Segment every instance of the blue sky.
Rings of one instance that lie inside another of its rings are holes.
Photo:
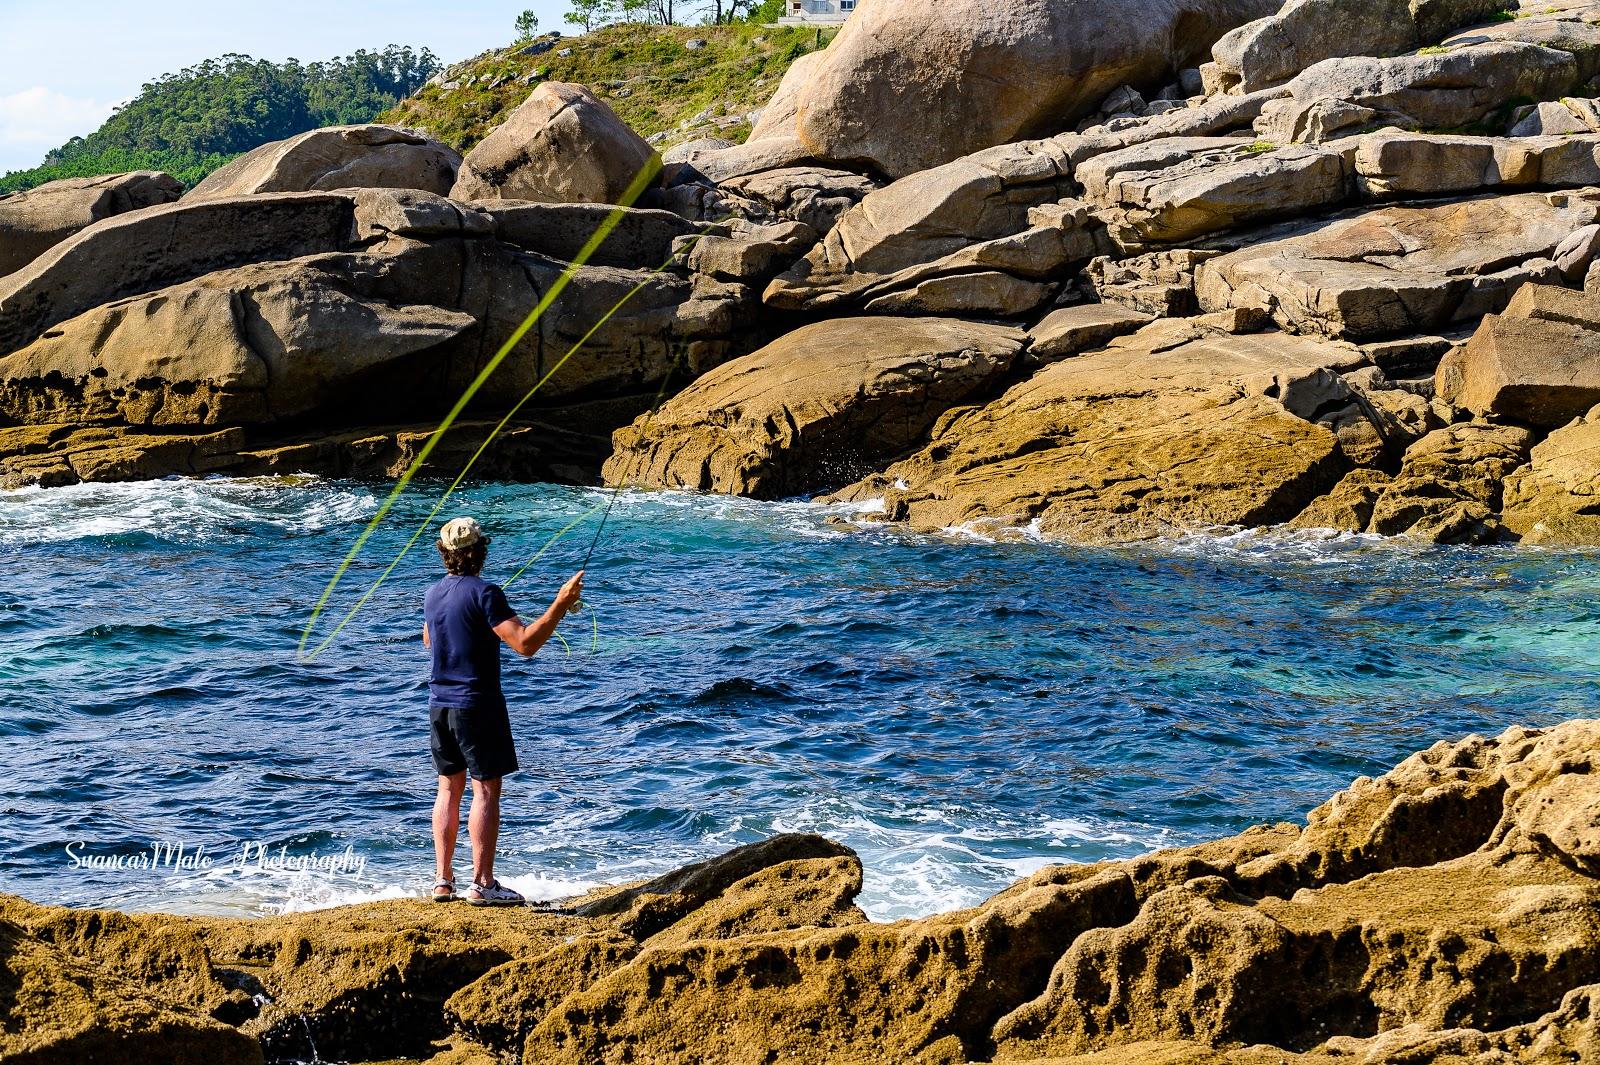
[[[399,0],[344,2],[340,0],[278,0],[272,3],[169,0],[143,7],[97,0],[0,0],[0,173],[35,166],[47,151],[98,126],[115,105],[134,97],[143,83],[206,58],[234,51],[277,61],[291,56],[307,61],[395,44],[430,48],[446,63],[510,42],[516,13],[530,8],[539,15],[542,29],[570,30],[561,21],[565,0],[452,0],[448,3]]]

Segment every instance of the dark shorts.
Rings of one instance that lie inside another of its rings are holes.
[[[467,772],[475,780],[494,780],[510,774],[519,768],[507,710],[504,705],[497,707],[479,707],[467,708],[434,706],[430,707],[432,757],[437,774],[444,776]]]

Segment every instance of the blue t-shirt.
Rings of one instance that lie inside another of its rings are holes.
[[[430,588],[425,599],[424,612],[431,646],[432,670],[430,678],[431,706],[467,708],[504,706],[500,677],[500,640],[492,628],[516,616],[500,587],[483,581],[480,577],[450,575]]]

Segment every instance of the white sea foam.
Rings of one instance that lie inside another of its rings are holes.
[[[371,516],[378,503],[371,492],[310,477],[280,477],[272,478],[174,478],[156,481],[107,484],[83,484],[49,489],[27,488],[0,492],[0,543],[23,545],[138,533],[181,539],[184,543],[205,542],[242,527],[257,526],[292,534],[315,532]]]
[[[530,901],[541,902],[557,901],[583,895],[603,885],[604,881],[555,877],[540,873],[497,876],[502,884],[517,891]],[[464,880],[459,882],[459,890],[465,890],[468,884]]]
[[[1176,842],[1168,831],[1147,825],[1111,825],[1084,818],[1049,817],[1038,820],[998,818],[990,810],[979,816],[966,810],[923,808],[901,811],[873,809],[858,801],[835,797],[816,801],[772,820],[770,831],[814,832],[842,841],[857,851],[864,865],[864,888],[859,903],[874,920],[891,920],[972,906],[1007,884],[1055,862],[1144,853]]]
[[[1310,529],[1217,527],[1213,529],[1197,530],[1151,542],[1149,547],[1175,554],[1223,558],[1241,561],[1275,561],[1323,565],[1342,563],[1352,555],[1375,549],[1401,549],[1423,547],[1420,542],[1404,538],[1326,529]]]

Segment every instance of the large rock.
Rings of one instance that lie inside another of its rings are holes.
[[[260,1065],[263,1053],[254,1039],[202,1012],[152,998],[146,987],[121,977],[87,959],[77,957],[12,922],[0,920],[0,1001],[5,1004],[6,1022],[0,1030],[0,1057],[17,1065],[69,1065],[105,1061],[158,1061],[172,1065]]]
[[[714,183],[818,162],[811,149],[792,136],[767,136],[728,148],[695,150],[688,153],[685,162],[694,173]]]
[[[778,217],[803,222],[824,234],[833,228],[845,213],[879,187],[879,182],[851,172],[812,166],[808,167],[790,167],[727,179],[719,183],[719,189],[724,196],[731,194]]]
[[[1019,353],[1025,336],[1018,330],[941,319],[836,319],[801,328],[751,355],[722,366],[615,436],[616,452],[603,471],[606,482],[711,490],[772,499],[838,485],[918,445],[943,411],[1001,379]]]
[[[361,190],[352,197],[360,248],[218,272],[91,309],[60,324],[4,364],[4,410],[26,421],[68,421],[0,439],[0,482],[47,485],[180,474],[317,472],[337,476],[390,476],[404,469],[428,434],[413,423],[437,418],[467,388],[569,267],[563,261],[494,240],[491,215],[412,190]],[[480,473],[511,478],[590,482],[610,449],[610,433],[643,411],[665,380],[676,385],[761,343],[751,324],[754,293],[706,275],[659,270],[660,260],[644,270],[592,265],[579,270],[479,391],[473,414],[509,411],[539,385],[538,405],[583,404],[573,409],[523,414],[555,424],[516,425],[485,457]],[[667,251],[679,227],[645,212],[625,218],[617,259]],[[558,253],[582,222],[563,217],[506,221],[509,230],[528,222],[528,239]],[[254,443],[179,440],[185,426],[265,424]],[[470,454],[446,447],[456,472]],[[204,201],[191,210],[244,201]],[[74,432],[73,421],[106,427]],[[127,425],[161,429],[128,434]]]
[[[1135,250],[1148,243],[1171,244],[1242,225],[1310,213],[1345,201],[1351,188],[1345,160],[1340,152],[1313,146],[1274,147],[1218,138],[1180,138],[1160,140],[1098,156],[1078,167],[1076,174],[1084,189],[1084,196],[1124,250]]]
[[[577,256],[616,208],[599,204],[518,202],[513,200],[487,200],[476,205],[493,220],[495,237],[507,244],[569,262]],[[629,208],[622,211],[616,225],[588,258],[590,265],[652,270],[669,261],[674,241],[696,231],[693,225],[679,216],[666,211]]]
[[[1445,358],[1436,373],[1436,389],[1440,398],[1483,416],[1493,416],[1548,430],[1561,426],[1600,402],[1600,297],[1553,286],[1525,285],[1500,315],[1486,317],[1469,342]]]
[[[1600,100],[1564,98],[1558,101],[1547,101],[1521,108],[1514,114],[1509,134],[1514,137],[1550,135],[1562,136],[1600,131]]]
[[[1588,65],[1563,48],[1517,41],[1498,41],[1408,55],[1379,58],[1360,56],[1323,60],[1288,82],[1290,97],[1267,104],[1256,124],[1257,133],[1270,142],[1281,143],[1329,140],[1358,128],[1389,124],[1414,129],[1451,129],[1478,123],[1518,101],[1547,99],[1568,93],[1586,80]]]
[[[1425,207],[1387,207],[1298,227],[1282,238],[1250,245],[1203,263],[1197,275],[1196,293],[1201,306],[1209,311],[1238,306],[1267,306],[1285,328],[1351,338],[1373,338],[1431,331],[1500,310],[1524,282],[1554,280],[1561,275],[1551,257],[1566,237],[1595,220],[1600,204],[1593,194],[1526,193]]]
[[[1229,839],[1092,865],[1045,867],[973,908],[887,924],[865,921],[852,903],[863,871],[850,851],[815,836],[778,836],[638,885],[601,889],[553,913],[532,908],[493,913],[408,899],[253,920],[79,911],[0,897],[0,932],[11,986],[48,991],[74,979],[82,990],[23,1000],[24,1025],[0,1028],[0,1056],[23,1062],[77,1062],[107,1046],[91,1028],[31,1058],[29,1040],[99,1015],[122,1055],[139,1054],[164,1034],[172,1060],[251,1061],[249,1037],[272,1059],[425,1059],[448,1036],[455,1046],[439,1063],[512,1059],[564,1065],[630,1061],[674,1065],[755,1060],[942,1063],[1049,1060],[1069,1065],[1270,1065],[1523,1063],[1588,1060],[1600,1046],[1600,917],[1600,721],[1574,721],[1543,732],[1519,728],[1432,746],[1376,778],[1361,778],[1294,825],[1257,826]],[[223,1018],[162,1031],[150,1017]]]
[[[503,199],[561,203],[620,203],[640,174],[659,170],[662,163],[652,148],[593,93],[584,86],[546,81],[465,157],[450,197],[460,200]]]
[[[1452,28],[1488,17],[1503,7],[1502,0],[1365,0],[1292,0],[1275,14],[1234,29],[1217,41],[1212,50],[1213,62],[1203,69],[1211,91],[1252,92],[1288,79],[1323,59],[1362,55],[1388,56],[1436,41]]]
[[[1081,203],[1063,200],[1069,185],[1070,163],[1055,141],[1037,141],[1001,146],[901,180],[869,194],[849,211],[806,258],[771,283],[762,298],[772,307],[809,310],[850,304],[897,314],[942,311],[1007,315],[1031,308],[1042,295],[1027,286],[1105,250],[1098,226]],[[963,275],[983,275],[991,299],[928,306],[928,294],[917,290],[930,283],[947,286]],[[1020,309],[1014,294],[1025,291]]]
[[[960,527],[991,533],[1026,528],[1051,538],[1094,542],[1130,540],[1217,526],[1256,525],[1289,519],[1336,480],[1346,466],[1336,433],[1288,411],[1281,400],[1280,379],[1363,362],[1360,353],[1325,341],[1274,334],[1243,336],[1220,334],[1175,321],[1158,322],[1099,351],[1052,364],[985,406],[957,413],[939,424],[927,448],[840,493],[841,498],[884,501],[885,517],[924,531]]]
[[[354,219],[353,198],[341,193],[300,193],[169,204],[110,218],[60,243],[25,268],[0,280],[0,354],[12,352],[34,340],[46,329],[93,308],[124,297],[149,292],[220,269],[260,261],[285,259],[342,248],[351,238]]]
[[[253,149],[205,178],[187,194],[190,199],[221,198],[269,193],[323,191],[359,188],[411,189],[447,195],[455,182],[462,157],[451,148],[423,134],[393,126],[370,124],[316,129]]]
[[[1029,359],[1047,361],[1072,356],[1100,346],[1118,337],[1129,334],[1150,323],[1152,315],[1109,303],[1089,303],[1057,309],[1044,317],[1029,333]]]
[[[675,388],[728,358],[750,351],[761,342],[752,327],[753,295],[745,286],[660,269],[659,261],[642,268],[591,265],[578,269],[477,395],[480,410],[505,410],[518,403],[543,379],[538,396],[540,405],[582,398],[652,396],[669,376]],[[423,240],[396,239],[354,252],[316,258],[317,267],[349,280],[353,293],[398,305],[430,305],[468,314],[477,326],[427,357],[388,367],[383,376],[386,400],[410,397],[404,413],[390,412],[387,422],[436,414],[463,392],[570,268],[548,254],[523,252],[498,240],[472,238]],[[616,256],[627,259],[630,247],[642,254],[667,233],[652,216],[624,234]],[[544,232],[553,251],[581,229],[581,221],[554,219]],[[638,412],[631,408],[623,419],[593,428],[605,435]],[[531,244],[545,239],[536,230],[525,235]]]
[[[1600,453],[1600,410],[1590,410],[1584,417],[1564,426],[1533,447],[1528,464],[1510,474],[1505,483],[1502,520],[1506,528],[1526,543],[1590,545],[1600,544],[1600,465],[1595,456]]]
[[[57,326],[31,345],[0,360],[0,412],[19,421],[38,423],[103,422],[156,426],[249,425],[289,419],[316,411],[364,386],[370,409],[373,371],[457,337],[477,325],[470,315],[431,306],[398,306],[349,294],[341,277],[304,263],[264,264],[211,274],[199,280],[97,308]]]
[[[1438,543],[1482,543],[1500,537],[1499,514],[1505,477],[1527,460],[1534,436],[1522,427],[1466,423],[1439,429],[1418,441],[1407,450],[1400,470],[1376,496],[1367,530],[1384,535],[1401,535]]]
[[[1468,192],[1499,186],[1583,187],[1600,183],[1600,137],[1586,134],[1572,137],[1513,138],[1430,134],[1387,131],[1357,138],[1353,155],[1356,183],[1362,194],[1370,197],[1425,196]]]
[[[825,51],[819,50],[802,55],[793,61],[772,97],[753,126],[746,143],[781,138],[792,138],[796,136],[800,102],[810,81],[817,71],[830,59]]]
[[[821,160],[865,166],[895,178],[943,164],[983,148],[1063,130],[1121,84],[1155,87],[1210,46],[1224,31],[1274,10],[1275,0],[1127,0],[1091,11],[1070,0],[1018,0],[1001,9],[978,0],[931,4],[906,0],[876,0],[858,10],[820,58],[790,71],[778,93],[783,105],[761,132],[786,131],[791,98],[795,136]]]
[[[1086,286],[1099,300],[1154,317],[1184,317],[1199,313],[1195,293],[1196,274],[1201,264],[1219,255],[1219,251],[1202,249],[1176,249],[1166,251],[1150,252],[1125,258],[1102,256],[1091,261],[1083,275]]]
[[[168,174],[152,170],[96,177],[60,179],[23,192],[0,196],[0,276],[19,270],[58,243],[106,217],[178,200],[184,186]]]

